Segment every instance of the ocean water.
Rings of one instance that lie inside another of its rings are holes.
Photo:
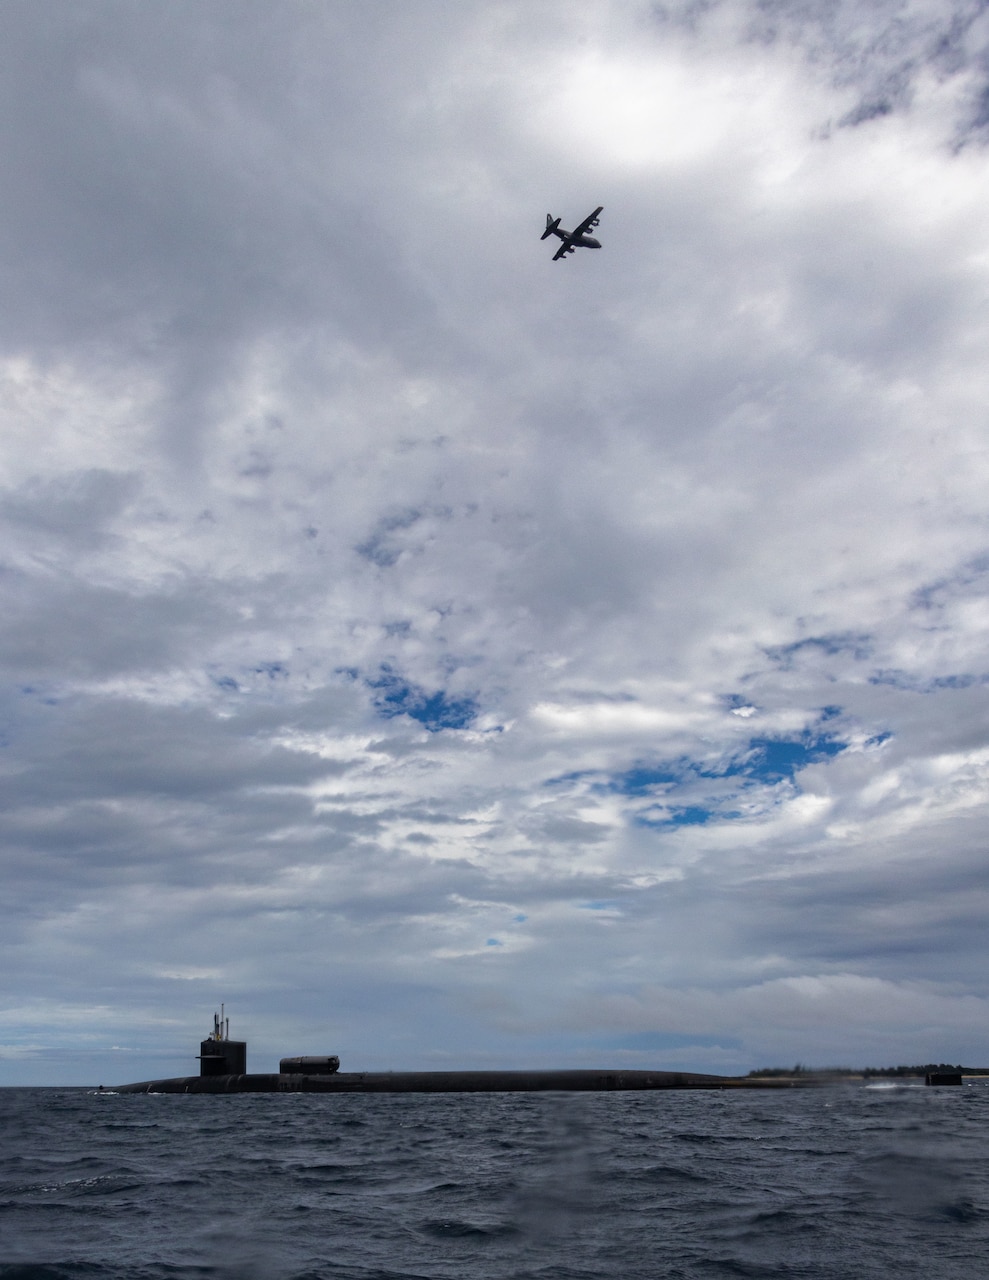
[[[198,1280],[215,1276],[233,1280],[644,1280],[728,1277],[875,1280],[972,1280],[989,1272],[989,1088],[977,1083],[960,1088],[838,1086],[787,1092],[668,1092],[615,1094],[103,1096],[84,1090],[0,1089],[0,1280]]]

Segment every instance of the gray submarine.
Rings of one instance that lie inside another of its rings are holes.
[[[341,1072],[338,1055],[288,1057],[280,1060],[278,1073],[247,1073],[246,1066],[247,1042],[229,1039],[229,1021],[222,1012],[214,1015],[214,1031],[200,1044],[200,1075],[161,1079],[116,1086],[113,1092],[144,1094],[302,1093],[379,1093],[576,1092],[689,1089],[787,1088],[798,1087],[798,1081],[790,1079],[738,1077],[686,1072],[612,1069],[482,1070],[367,1072]]]

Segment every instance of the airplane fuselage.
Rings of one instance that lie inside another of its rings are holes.
[[[589,229],[597,225],[602,208],[600,206],[571,232],[560,228],[560,218],[547,214],[546,227],[540,239],[545,239],[554,235],[562,242],[554,257],[554,261],[574,251],[576,247],[601,248],[600,242],[588,234]]]

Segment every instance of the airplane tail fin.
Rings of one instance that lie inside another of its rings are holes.
[[[561,220],[560,216],[554,219],[551,214],[547,214],[546,221],[546,228],[540,239],[544,240],[556,231]]]

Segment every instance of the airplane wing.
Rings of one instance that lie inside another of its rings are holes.
[[[604,206],[600,206],[579,224],[571,234],[575,238],[587,232],[596,222]]]
[[[564,241],[554,255],[552,260],[554,261],[558,260],[569,252],[571,247],[567,241]]]

